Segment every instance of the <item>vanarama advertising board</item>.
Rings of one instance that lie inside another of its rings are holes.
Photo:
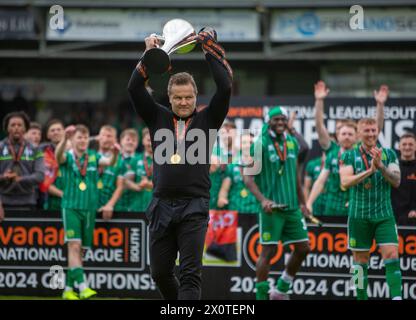
[[[57,268],[62,268],[64,272],[67,264],[62,225],[59,213],[49,212],[28,213],[24,212],[6,212],[6,219],[0,225],[0,295],[51,296],[58,296],[62,293],[58,288],[52,289],[51,284]],[[85,266],[88,283],[103,297],[134,297],[144,299],[160,298],[150,274],[147,244],[148,236],[144,213],[117,213],[110,222],[98,219],[95,231],[93,249],[85,253]],[[351,285],[351,255],[347,248],[346,219],[338,217],[328,218],[323,217],[324,227],[308,226],[309,238],[312,251],[304,262],[292,288],[292,299],[354,299],[354,291]],[[240,214],[235,238],[226,244],[235,243],[235,256],[229,261],[208,255],[204,257],[203,282],[202,299],[255,299],[255,264],[261,251],[256,214]],[[416,299],[416,227],[399,227],[399,248],[403,281],[403,295],[405,299]],[[369,297],[373,299],[388,299],[388,288],[384,278],[384,266],[377,248],[373,245],[369,274]],[[269,280],[274,285],[289,256],[290,248],[283,249],[280,245],[272,262]],[[235,231],[235,223],[221,223],[222,232],[229,232],[228,227]]]

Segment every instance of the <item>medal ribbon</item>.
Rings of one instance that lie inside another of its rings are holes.
[[[185,126],[181,133],[179,133],[179,130],[178,121],[175,117],[173,118],[175,133],[175,139],[176,151],[175,153],[179,152],[177,151],[180,143],[184,140],[186,133],[187,129],[192,118],[188,118],[185,122]]]
[[[153,162],[149,169],[148,163],[147,156],[144,156],[144,161],[143,161],[146,174],[146,175],[149,179],[152,175],[153,171]]]
[[[367,154],[363,148],[361,144],[360,149],[361,156],[365,165],[367,171],[370,167],[369,162],[367,156]]]
[[[284,165],[287,158],[287,145],[286,140],[287,139],[283,138],[283,154],[282,151],[280,149],[279,145],[276,140],[275,142],[274,140],[274,145],[280,159],[282,163],[281,164],[279,171],[280,176],[283,172]]]
[[[16,154],[15,149],[10,142],[9,140],[8,142],[8,147],[9,151],[13,158],[13,161],[16,163],[18,163],[20,160],[26,145],[23,141],[19,148],[17,155]]]
[[[88,155],[86,152],[85,155],[84,162],[82,168],[81,167],[80,158],[79,160],[77,156],[75,156],[76,164],[82,177],[84,178],[86,176],[88,161]]]

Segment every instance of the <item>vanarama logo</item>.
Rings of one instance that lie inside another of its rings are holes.
[[[64,240],[65,232],[63,228],[59,226],[39,226],[17,225],[7,225],[4,224],[0,226],[0,246],[29,246],[50,247],[61,246],[65,245]],[[129,229],[116,227],[106,228],[99,227],[94,230],[93,243],[94,247],[121,247],[128,248],[129,236]]]
[[[323,232],[316,228],[308,230],[310,248],[312,253],[345,254],[349,253],[348,244],[348,238],[344,228],[330,228]],[[254,270],[262,249],[258,227],[258,224],[249,229],[244,238],[243,245],[243,254],[248,265]],[[401,255],[405,254],[411,256],[416,256],[416,235],[410,234],[405,236],[399,235],[399,254]],[[272,267],[279,265],[283,266],[284,262],[282,258],[284,250],[280,242],[277,247],[277,250],[270,263]],[[377,248],[376,243],[374,241],[370,251],[372,254]],[[293,250],[293,245],[289,245],[289,249]]]

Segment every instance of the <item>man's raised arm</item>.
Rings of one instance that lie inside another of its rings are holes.
[[[316,127],[318,135],[318,139],[319,143],[323,150],[327,150],[330,146],[330,137],[324,123],[324,100],[328,95],[330,90],[328,89],[323,81],[319,81],[314,85],[315,105],[315,115]]]
[[[233,73],[230,66],[225,58],[225,51],[216,41],[216,31],[210,28],[204,28],[198,35],[197,41],[201,43],[207,61],[209,65],[213,77],[216,84],[216,91],[209,104],[207,110],[212,125],[218,128],[220,128],[228,112],[230,98],[231,94]]]
[[[158,108],[161,107],[156,103],[146,87],[146,83],[148,79],[146,68],[141,60],[137,65],[132,74],[128,84],[128,91],[131,102],[137,112],[144,121],[148,127],[152,127],[156,117]],[[145,39],[146,48],[145,52],[152,48],[158,47],[160,41],[155,37],[151,36]]]

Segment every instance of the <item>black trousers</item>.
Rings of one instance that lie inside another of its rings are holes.
[[[147,218],[149,222],[150,244],[150,266],[152,277],[164,299],[175,300],[196,300],[201,299],[202,265],[202,258],[205,239],[209,217],[209,200],[204,198],[186,199],[165,199],[153,198],[146,213]],[[179,280],[175,275],[175,261],[179,251]]]

